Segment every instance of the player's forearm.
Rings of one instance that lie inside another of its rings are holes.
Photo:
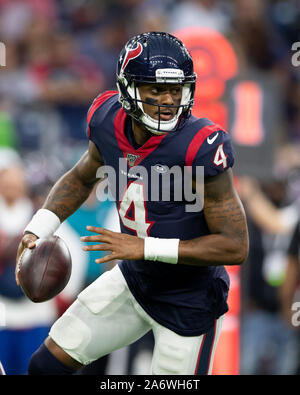
[[[248,253],[248,241],[246,236],[240,239],[235,239],[219,234],[210,235],[204,236],[190,240],[180,241],[178,255],[178,263],[182,264],[199,266],[226,265],[237,265],[241,264],[246,260]]]
[[[202,266],[213,265],[238,265],[244,262],[248,255],[249,244],[246,220],[243,208],[238,198],[234,196],[220,203],[216,202],[212,205],[209,201],[204,210],[207,223],[210,230],[211,234],[185,241],[181,241],[179,245],[179,263]]]
[[[76,169],[72,169],[60,178],[55,184],[52,188],[43,206],[44,209],[47,209],[55,213],[60,220],[62,222],[74,213],[84,202],[90,194],[94,186],[94,183],[86,184],[78,175]]]

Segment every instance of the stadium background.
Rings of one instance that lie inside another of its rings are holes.
[[[39,307],[27,305],[13,284],[13,263],[16,246],[24,226],[55,180],[74,164],[86,148],[85,124],[87,111],[94,97],[106,89],[115,89],[115,67],[120,50],[131,36],[144,31],[167,31],[176,35],[184,41],[193,56],[198,79],[193,113],[197,116],[204,116],[220,124],[232,134],[237,160],[235,168],[236,184],[248,214],[251,254],[244,266],[230,268],[231,288],[229,300],[230,310],[224,322],[224,329],[217,349],[214,374],[299,374],[299,330],[284,319],[280,304],[280,290],[284,277],[287,246],[299,214],[300,175],[300,59],[292,46],[300,40],[300,3],[296,0],[163,0],[60,0],[0,0],[0,40],[6,47],[5,65],[0,66],[0,353],[3,365],[12,365],[8,373],[23,374],[28,355],[35,346],[32,337],[39,341],[39,337],[28,329],[46,329],[73,299],[77,292],[105,269],[91,264],[93,258],[80,255],[76,236],[85,232],[82,223],[96,219],[112,229],[117,227],[112,205],[99,206],[95,196],[68,221],[66,232],[78,261],[70,289],[45,308],[42,320]],[[106,371],[112,373],[145,373],[149,363],[151,339],[144,339],[139,345],[110,358]],[[280,217],[284,218],[285,230],[275,226]],[[1,347],[1,343],[12,344],[18,338],[18,347]],[[22,304],[22,315],[17,308]],[[253,199],[260,199],[256,205]]]

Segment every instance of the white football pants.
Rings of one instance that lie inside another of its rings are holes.
[[[76,300],[54,324],[51,329],[49,335],[63,350],[76,360],[85,365],[103,356],[134,342],[149,331],[153,329],[155,343],[152,362],[152,375],[181,375],[210,374],[216,345],[221,331],[223,316],[216,320],[214,326],[206,334],[191,337],[181,336],[157,323],[146,313],[135,299],[130,291],[117,264],[113,269],[104,273],[90,285],[79,294]]]

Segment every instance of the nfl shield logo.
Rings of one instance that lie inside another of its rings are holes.
[[[139,157],[139,155],[138,155],[127,153],[127,161],[129,166],[132,167],[134,166],[135,162]]]

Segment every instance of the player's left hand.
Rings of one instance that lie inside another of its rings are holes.
[[[115,259],[120,260],[140,260],[144,259],[144,239],[134,236],[123,233],[114,232],[106,229],[91,226],[87,226],[87,230],[94,233],[97,233],[97,235],[91,236],[85,236],[81,237],[81,241],[86,242],[99,242],[99,244],[84,246],[83,249],[85,251],[111,251],[111,253],[101,258],[95,260],[96,263],[103,263],[108,262]]]

